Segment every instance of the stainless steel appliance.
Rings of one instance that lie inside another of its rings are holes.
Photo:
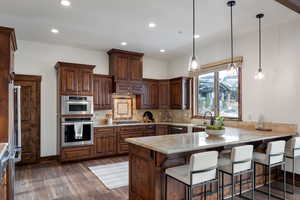
[[[81,118],[75,117],[71,117],[69,118],[62,118],[61,125],[61,146],[64,147],[76,146],[89,145],[93,144],[94,131],[93,130],[93,123],[92,118],[88,117]]]
[[[93,96],[61,96],[61,114],[64,115],[89,114],[93,114]]]
[[[0,171],[3,171],[8,165],[8,171],[9,177],[8,184],[9,195],[8,199],[13,200],[14,200],[15,186],[15,163],[21,160],[21,103],[20,99],[21,91],[21,87],[19,86],[14,86],[13,83],[10,83],[9,86],[10,91],[9,96],[10,108],[13,112],[10,113],[9,118],[10,118],[9,129],[11,131],[9,135],[8,144],[6,152],[2,155],[1,154],[0,163]]]

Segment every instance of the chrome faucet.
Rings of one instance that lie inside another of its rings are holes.
[[[207,114],[210,114],[211,118],[210,119],[210,125],[213,126],[214,124],[214,120],[215,120],[213,115],[211,111],[206,111],[204,114],[204,121],[206,118]]]

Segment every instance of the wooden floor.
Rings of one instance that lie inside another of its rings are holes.
[[[54,163],[35,165],[19,166],[16,170],[16,200],[128,200],[128,187],[124,187],[112,190],[108,190],[92,172],[87,168],[91,166],[121,162],[128,160],[127,156],[118,157],[71,163],[61,165]],[[297,193],[294,195],[287,195],[288,199],[293,200],[300,200],[300,188],[297,188]],[[267,196],[256,192],[256,200],[263,200],[267,199]],[[274,193],[278,193],[275,190]]]

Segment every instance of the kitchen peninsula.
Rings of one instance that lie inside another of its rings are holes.
[[[253,144],[256,149],[262,144],[270,141],[279,140],[287,140],[297,133],[271,131],[267,132],[226,127],[225,134],[221,137],[210,137],[204,132],[170,135],[148,137],[130,138],[126,140],[129,144],[129,165],[130,169],[129,182],[129,199],[132,200],[140,199],[145,200],[159,200],[164,199],[164,170],[167,168],[186,164],[190,155],[194,153],[212,150],[216,150],[221,151],[228,147],[245,144]],[[173,180],[169,179],[167,181],[167,187],[168,199],[176,200],[185,198],[185,189],[183,185]],[[258,168],[257,179],[257,185],[262,184],[264,179],[263,170]],[[246,173],[242,179],[246,183],[249,178]],[[213,196],[215,190],[215,186],[211,190]],[[195,192],[197,193],[201,193],[201,189]],[[229,191],[225,190],[225,195],[229,193]],[[249,186],[245,185],[244,189]],[[229,181],[225,180],[225,184]]]

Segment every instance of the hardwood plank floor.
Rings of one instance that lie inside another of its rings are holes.
[[[36,165],[32,165],[18,166],[16,169],[16,200],[128,200],[128,187],[124,187],[112,190],[108,190],[102,183],[87,167],[92,166],[127,161],[129,157],[125,156],[117,157],[70,163],[64,164],[62,165],[58,163],[47,163]],[[297,191],[295,195],[286,195],[289,200],[300,200],[300,188],[297,188]],[[267,199],[267,196],[260,193],[256,192],[256,200],[263,200]],[[281,194],[279,191],[273,190],[274,194]],[[236,199],[240,199],[237,196]]]

